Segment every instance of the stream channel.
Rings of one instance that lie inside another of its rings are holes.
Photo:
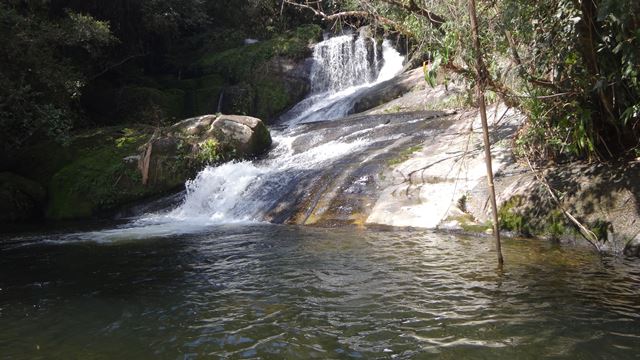
[[[289,111],[272,130],[274,149],[262,159],[206,168],[190,183],[175,205],[112,224],[84,225],[1,236],[0,249],[0,358],[21,359],[263,358],[268,359],[427,359],[536,359],[540,358],[637,359],[640,353],[640,264],[629,259],[595,255],[590,249],[535,240],[505,240],[506,269],[498,273],[491,239],[412,229],[369,226],[313,227],[285,224],[314,215],[297,210],[313,202],[315,191],[332,192],[322,183],[342,181],[341,192],[350,199],[333,210],[349,212],[371,193],[371,180],[395,150],[425,141],[433,131],[423,125],[430,120],[408,114],[394,118],[343,117],[349,114],[355,95],[401,72],[403,59],[386,41],[381,46],[355,35],[330,38],[315,46],[311,96]]]

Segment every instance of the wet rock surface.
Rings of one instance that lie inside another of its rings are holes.
[[[480,124],[476,111],[466,111],[449,117],[448,125],[432,133],[429,139],[424,142],[399,163],[388,170],[388,175],[392,180],[390,185],[382,190],[367,222],[388,225],[433,228],[444,227],[451,228],[461,226],[455,222],[451,224],[453,218],[462,215],[466,209],[459,209],[458,201],[485,179],[486,174]],[[493,145],[494,171],[498,171],[506,164],[513,161],[510,152],[508,139],[514,135],[517,128],[523,119],[518,113],[505,107],[497,106],[491,109],[490,123],[494,130],[492,139]]]

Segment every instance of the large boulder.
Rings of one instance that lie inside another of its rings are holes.
[[[271,145],[271,137],[267,128],[260,119],[246,116],[234,115],[206,115],[184,120],[165,129],[157,130],[146,144],[140,148],[140,152],[135,157],[137,161],[144,185],[168,189],[181,185],[198,170],[204,165],[213,164],[236,159],[241,159],[256,156],[266,151]]]
[[[254,156],[260,154],[271,145],[272,140],[269,132],[266,127],[260,119],[247,116],[221,115],[211,124],[213,132],[219,131],[224,141],[228,142],[235,150],[237,156]]]
[[[169,190],[181,185],[205,165],[211,165],[236,159],[244,159],[259,155],[267,150],[270,146],[272,141],[268,130],[260,119],[246,116],[234,115],[206,115],[184,120],[168,128],[156,130],[148,142],[139,148],[139,153],[133,157],[137,162],[142,184],[158,189]]]

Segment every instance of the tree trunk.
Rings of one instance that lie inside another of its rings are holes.
[[[502,268],[504,263],[501,247],[500,231],[499,224],[498,213],[493,175],[488,126],[484,93],[488,77],[487,70],[483,60],[479,35],[475,0],[469,0],[469,11],[472,30],[473,46],[476,59],[476,91],[483,131],[483,136],[485,151],[485,157],[487,172],[487,177],[493,214],[493,226],[498,263],[499,267]]]

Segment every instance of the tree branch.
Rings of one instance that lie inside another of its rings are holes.
[[[131,55],[118,62],[107,67],[98,73],[90,77],[88,81],[96,80],[95,79],[103,75],[109,71],[117,67],[122,65],[127,62],[135,58],[144,56],[147,54],[145,53],[140,53],[142,54],[137,54]]]
[[[405,35],[411,35],[411,32],[400,24],[388,18],[366,11],[345,11],[329,15],[324,12],[309,5],[300,3],[290,0],[284,0],[283,4],[285,3],[300,8],[310,10],[317,16],[321,17],[323,20],[328,22],[338,20],[344,18],[360,18],[367,19],[372,18],[381,23],[392,27]]]
[[[438,30],[446,21],[444,18],[432,12],[417,5],[414,0],[410,0],[408,5],[398,0],[380,0],[383,2],[403,9],[407,11],[421,16],[425,18]]]

